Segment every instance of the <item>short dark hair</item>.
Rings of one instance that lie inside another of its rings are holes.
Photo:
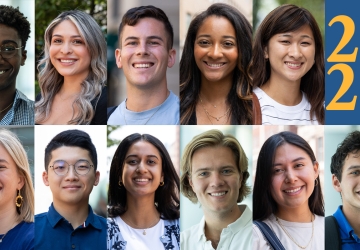
[[[360,148],[360,131],[354,131],[350,133],[349,133],[345,139],[339,144],[335,153],[332,157],[331,160],[331,173],[335,175],[339,181],[341,181],[342,175],[342,169],[345,162],[345,160],[349,154],[356,154],[359,152]]]
[[[161,9],[151,5],[147,5],[149,6],[144,6],[136,7],[129,9],[124,15],[120,24],[119,29],[118,35],[119,37],[119,41],[120,49],[122,45],[121,42],[121,37],[123,29],[125,25],[134,26],[135,26],[140,19],[147,18],[153,18],[163,23],[165,27],[165,30],[168,36],[167,47],[170,50],[173,46],[174,34],[172,26],[166,14]]]
[[[58,134],[50,141],[45,150],[45,168],[47,172],[48,166],[52,157],[51,152],[63,146],[70,147],[79,147],[88,151],[92,162],[93,162],[95,171],[97,168],[97,154],[96,149],[90,137],[86,132],[79,130],[67,130],[62,132]]]
[[[298,135],[288,131],[284,131],[273,135],[266,140],[260,151],[257,163],[255,181],[253,191],[253,204],[257,204],[253,208],[253,220],[264,220],[277,211],[277,204],[271,194],[272,172],[277,148],[282,145],[289,144],[297,147],[305,151],[310,158],[312,162],[316,162],[316,158],[313,151],[308,143],[303,138]],[[310,211],[315,214],[322,216],[324,216],[324,204],[319,177],[318,175],[317,180],[319,184],[314,186],[314,190],[309,198],[308,203]]]
[[[161,218],[169,220],[178,219],[180,215],[179,210],[179,188],[180,184],[179,177],[175,170],[169,154],[162,142],[152,135],[135,133],[123,139],[119,145],[115,153],[111,163],[108,194],[108,206],[109,204],[108,213],[109,217],[115,217],[121,215],[127,211],[127,192],[125,188],[118,185],[119,181],[122,176],[126,155],[130,147],[135,143],[139,141],[145,141],[150,143],[158,149],[162,160],[162,170],[164,178],[164,185],[159,187],[155,192],[155,200],[158,204],[156,208],[161,215]]]
[[[0,5],[0,23],[15,29],[17,31],[22,43],[22,45],[25,48],[27,40],[28,40],[30,32],[30,24],[26,17],[19,11],[19,7],[15,8],[11,6]]]

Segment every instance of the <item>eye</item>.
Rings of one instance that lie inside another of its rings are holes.
[[[284,170],[279,168],[275,168],[273,171],[274,174],[280,174],[284,172]]]
[[[286,40],[282,40],[281,43],[286,45],[291,43],[289,42],[291,41]]]
[[[300,163],[299,163],[295,165],[295,168],[299,168],[304,166],[304,164]]]
[[[157,41],[149,41],[148,43],[151,45],[159,45],[159,42]]]
[[[349,174],[355,175],[359,175],[360,174],[360,170],[357,170],[352,172]]]
[[[5,169],[7,168],[5,166],[1,166],[0,164],[0,170]]]
[[[54,44],[58,44],[62,43],[62,40],[57,38],[55,39],[53,39],[52,43]]]
[[[201,177],[205,177],[209,175],[209,173],[205,171],[204,172],[200,172],[199,175]]]
[[[129,160],[126,162],[130,165],[134,165],[137,164],[137,161],[135,160]]]
[[[133,46],[137,45],[137,42],[135,41],[130,41],[125,44],[128,46]]]
[[[232,47],[236,45],[232,42],[230,41],[226,41],[223,43],[225,47]]]
[[[17,48],[13,45],[9,44],[6,44],[1,47],[1,51],[7,52],[11,52],[15,50]]]
[[[222,173],[226,175],[231,174],[233,171],[230,169],[224,169],[223,171],[222,169]]]
[[[153,160],[148,160],[148,164],[154,164],[157,163]]]
[[[309,42],[303,42],[300,44],[307,46],[311,45],[311,43]]]
[[[210,45],[210,42],[206,40],[202,40],[198,41],[198,43],[201,47],[202,46]]]
[[[77,39],[72,42],[74,44],[84,44],[82,40]]]

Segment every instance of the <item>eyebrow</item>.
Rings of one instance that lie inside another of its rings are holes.
[[[16,41],[12,40],[3,40],[1,45],[3,45],[9,43],[13,43],[17,45],[18,45]]]
[[[237,167],[232,165],[225,165],[217,168],[220,170],[222,170],[226,168],[232,168],[237,169]],[[205,167],[203,168],[197,169],[195,172],[195,173],[203,171],[209,171],[213,169],[214,168]]]
[[[132,157],[140,157],[137,155],[128,155],[125,159]],[[154,157],[158,159],[160,159],[155,155],[145,155],[148,157]]]
[[[294,35],[286,34],[280,34],[279,37],[283,37],[281,36],[292,38],[293,36]],[[311,36],[306,35],[302,35],[299,37],[304,38],[308,38],[314,40]]]
[[[0,159],[0,162],[9,163],[4,159]]]
[[[212,36],[208,34],[203,34],[201,35],[200,35],[196,38],[207,37],[205,38],[209,38]],[[226,36],[222,36],[222,38],[230,38],[235,40],[237,39],[233,36],[232,36],[224,35]]]
[[[353,165],[349,167],[346,171],[352,170],[355,169],[360,169],[360,165]]]
[[[125,38],[124,42],[128,40],[139,40],[139,37],[132,36],[128,36],[130,37]],[[157,36],[149,36],[145,38],[148,39],[157,39],[163,41],[164,41],[161,37]]]
[[[54,34],[54,35],[51,36],[53,37],[63,37],[63,36],[58,34]],[[81,36],[79,35],[74,35],[69,37],[72,37],[70,38],[80,37],[81,39]]]
[[[295,159],[291,161],[293,163],[298,161],[303,160],[306,158],[304,157],[297,157],[299,158],[295,158]],[[283,164],[280,163],[275,163],[274,162],[273,167],[278,166]]]

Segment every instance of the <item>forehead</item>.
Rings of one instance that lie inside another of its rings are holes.
[[[11,165],[16,165],[13,159],[4,146],[0,143],[0,162],[4,160]]]
[[[288,143],[285,143],[277,148],[275,154],[275,160],[276,162],[281,161],[286,161],[290,160],[291,161],[300,157],[307,159],[310,159],[310,157],[307,153],[306,151],[299,147]]]
[[[51,152],[51,159],[52,161],[61,160],[68,161],[69,164],[74,163],[78,160],[81,159],[85,159],[91,162],[90,155],[88,151],[88,150],[78,147],[61,146]]]
[[[358,150],[357,152],[349,153],[346,157],[344,161],[343,167],[342,171],[346,171],[350,168],[358,167],[356,168],[360,169],[360,151]]]
[[[274,35],[272,38],[280,37],[284,37],[284,36],[292,38],[296,38],[309,37],[313,39],[314,37],[312,29],[311,29],[310,25],[306,24],[305,24],[298,29],[293,31],[286,32],[282,32]]]
[[[139,19],[137,23],[133,26],[125,25],[122,31],[121,36],[121,41],[124,42],[126,38],[131,37],[141,38],[145,38],[153,36],[157,36],[163,38],[164,42],[166,40],[167,36],[164,23],[154,18],[147,17],[145,18]]]
[[[134,143],[130,146],[128,151],[126,155],[127,157],[131,155],[134,156],[149,156],[154,155],[158,157],[160,160],[160,155],[159,151],[154,145],[149,142],[141,140]]]
[[[205,34],[213,36],[231,36],[236,37],[236,33],[234,28],[230,21],[226,18],[222,16],[216,16],[212,15],[212,16],[207,17],[200,26],[197,32],[197,36],[205,33]]]
[[[18,44],[19,45],[21,45],[21,40],[18,33],[15,29],[4,24],[0,24],[0,45],[9,42],[14,42]]]

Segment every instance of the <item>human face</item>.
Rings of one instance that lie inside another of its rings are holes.
[[[51,62],[60,75],[64,76],[64,78],[71,78],[76,79],[77,82],[81,82],[88,76],[90,69],[91,56],[86,46],[85,41],[81,36],[77,28],[73,22],[69,20],[64,20],[56,26],[53,30],[51,40],[50,49],[49,51]]]
[[[18,173],[16,164],[8,152],[2,144],[0,144],[0,209],[6,208],[5,211],[8,207],[15,210],[15,198],[17,195],[17,190],[19,190],[23,187],[24,183],[24,178],[19,175]]]
[[[360,155],[359,153],[353,154],[355,153],[350,153],[346,158],[342,170],[342,177],[340,182],[334,174],[332,177],[333,185],[336,190],[341,193],[344,208],[353,210],[358,211],[360,210]]]
[[[242,175],[240,174],[236,164],[234,155],[230,148],[222,146],[216,147],[206,147],[196,150],[191,161],[192,170],[189,179],[190,184],[205,212],[211,212],[227,214],[237,205],[237,201],[241,185]]]
[[[160,85],[162,86],[166,86],[166,73],[167,67],[171,68],[175,62],[175,49],[168,49],[168,37],[163,23],[153,18],[143,18],[139,20],[135,26],[125,25],[121,34],[121,48],[116,50],[115,54],[117,66],[123,69],[128,84],[129,84],[138,88],[147,88]]]
[[[18,74],[20,66],[24,65],[27,55],[26,57],[27,51],[23,49],[18,49],[16,55],[11,58],[5,59],[0,55],[0,91],[6,89],[10,86],[15,89],[16,82],[16,78]],[[3,24],[0,24],[0,45],[9,44],[13,45],[17,48],[22,46],[21,40],[16,30]]]
[[[59,205],[83,205],[88,204],[89,196],[94,186],[98,185],[100,173],[92,169],[85,175],[78,175],[75,171],[73,166],[70,166],[68,173],[66,175],[60,176],[56,174],[51,166],[56,161],[62,160],[67,162],[68,164],[73,165],[80,160],[87,160],[92,166],[93,164],[88,151],[79,147],[73,147],[63,146],[56,149],[51,152],[51,160],[48,167],[48,171],[43,171],[43,180],[45,185],[50,187],[53,197],[54,204]]]
[[[162,170],[162,159],[158,150],[155,146],[150,143],[146,141],[141,140],[134,143],[129,149],[126,155],[123,168],[122,177],[122,181],[124,186],[128,193],[129,197],[138,197],[146,195],[155,196],[155,192],[159,186],[160,182],[164,181]]]
[[[315,62],[315,42],[312,30],[309,25],[305,25],[295,31],[284,33],[276,34],[269,40],[268,45],[265,49],[265,58],[269,59],[271,70],[270,81],[290,82],[295,82],[300,83],[301,79],[311,68]]]
[[[223,17],[211,16],[206,18],[198,30],[195,41],[194,48],[194,55],[196,63],[201,73],[202,81],[206,80],[210,82],[214,82],[224,80],[231,82],[234,69],[237,65],[238,61],[238,53],[235,30],[229,20]]]
[[[278,206],[279,210],[286,209],[286,210],[290,209],[301,208],[308,209],[308,200],[314,190],[315,180],[318,176],[318,163],[311,160],[309,155],[305,151],[298,147],[287,143],[278,147],[275,154],[272,177],[271,194]]]

